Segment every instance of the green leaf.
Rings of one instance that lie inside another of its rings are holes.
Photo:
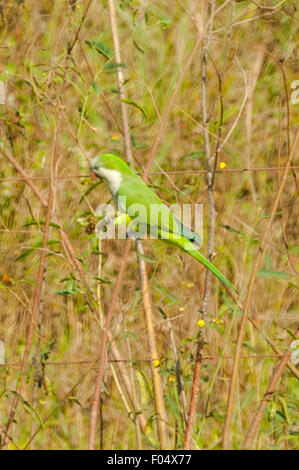
[[[125,68],[127,66],[123,63],[118,63],[111,61],[110,61],[104,65],[104,71],[108,73],[112,73],[116,71],[117,69],[117,68],[121,67]]]
[[[163,318],[163,319],[167,320],[167,317],[165,313],[161,307],[158,307],[158,311],[159,311]]]
[[[27,411],[32,411],[33,413],[36,417],[42,429],[44,430],[44,425],[43,421],[41,417],[35,408],[16,391],[12,391],[10,392],[17,396],[18,396],[19,400],[24,404],[25,408],[27,408]],[[32,415],[31,416],[32,418]]]
[[[37,226],[39,225],[44,226],[46,221],[42,220],[38,222],[35,221],[31,221],[24,224],[23,227],[27,227],[33,225]],[[59,229],[60,227],[59,225],[52,222],[51,221],[49,225],[52,227],[57,228]]]
[[[151,389],[151,387],[148,380],[146,376],[142,371],[138,370],[136,372],[136,379],[139,387],[139,391],[141,399],[142,406],[147,406],[149,399],[153,399],[153,393]]]
[[[59,243],[60,243],[60,240],[50,239],[52,240],[48,240],[47,245],[51,246],[52,245]]]
[[[173,295],[167,291],[164,287],[160,286],[155,286],[155,289],[161,293],[162,294],[166,296],[171,302],[175,304],[178,303],[178,299]]]
[[[36,250],[34,249],[36,248],[30,248],[26,250],[20,255],[20,256],[15,259],[15,261],[18,261],[25,258],[26,257],[31,253]]]
[[[299,290],[299,286],[296,285],[291,282],[288,283],[289,286],[298,290]]]
[[[99,244],[98,246],[99,240],[95,234],[91,234],[91,237],[92,253],[95,254],[99,255],[103,254],[103,253],[99,251]]]
[[[197,341],[196,336],[194,337],[187,337],[182,339],[181,342],[182,345],[188,343],[192,342],[196,342]]]
[[[277,211],[275,214],[275,216],[282,215],[283,213],[283,211]],[[269,218],[270,216],[270,214],[265,214],[265,215],[261,217],[263,218]]]
[[[194,159],[203,158],[204,156],[204,152],[200,152],[194,151],[192,152],[191,152],[183,156],[182,159]]]
[[[250,388],[246,393],[242,401],[241,407],[243,408],[241,409],[247,409],[248,407],[253,401],[255,397],[255,392],[254,388]]]
[[[226,230],[236,234],[244,238],[248,238],[248,235],[243,232],[241,232],[235,229],[228,225],[220,224],[220,226],[226,229]]]
[[[260,270],[257,275],[259,277],[269,278],[282,279],[286,279],[290,277],[291,276],[287,273],[270,270],[264,269],[262,270]]]
[[[171,414],[177,418],[179,421],[181,418],[181,414],[177,405],[176,401],[169,395],[168,395],[164,398],[166,398],[166,402],[168,403],[169,407],[172,411],[172,413]]]
[[[90,47],[94,49],[101,54],[107,59],[110,59],[113,55],[113,51],[105,44],[99,41],[92,41],[86,40],[85,43]]]
[[[73,295],[77,293],[81,293],[83,292],[80,288],[76,286],[76,280],[72,277],[70,278],[66,278],[60,281],[61,282],[62,282],[67,280],[67,284],[65,289],[59,290],[55,292],[56,294],[61,295]]]
[[[149,439],[144,433],[142,436],[144,441],[148,444],[149,447],[155,449],[159,449],[160,447]]]
[[[23,259],[38,248],[42,247],[43,243],[42,241],[37,241],[39,242],[34,243],[31,248],[25,250],[20,256],[15,259],[15,261],[19,261],[19,260]]]
[[[123,336],[125,339],[129,338],[135,340],[137,340],[137,336],[133,333],[132,332],[127,330],[127,332],[126,330],[123,334]]]
[[[247,342],[243,342],[242,345],[244,347],[249,351],[254,353],[257,354],[258,354],[258,351]]]
[[[141,48],[136,42],[134,39],[133,42],[134,46],[138,49],[137,50],[143,54],[145,53]]]
[[[278,396],[278,399],[281,403],[283,410],[285,418],[289,425],[293,424],[292,423],[292,421],[290,417],[288,407],[286,402],[284,398],[280,396]]]
[[[42,247],[43,243],[44,242],[41,241],[34,243],[31,248],[27,249],[19,256],[14,260],[17,261],[18,261],[25,258],[26,257],[38,248]],[[60,240],[54,240],[54,239],[48,241],[47,245],[50,246],[54,244],[60,243]]]
[[[140,253],[138,253],[138,256],[143,259],[148,263],[153,264],[156,262],[155,260],[148,257]]]
[[[77,404],[82,408],[83,408],[82,404],[80,402],[77,397],[73,396],[68,396],[68,400],[72,401]]]
[[[216,330],[217,332],[223,336],[225,333],[222,327],[221,326],[214,323],[206,323],[206,328],[212,328]]]
[[[30,285],[36,285],[36,281],[29,280],[27,279],[23,279],[22,281]]]
[[[297,439],[298,441],[299,431],[290,431],[290,434],[286,436],[281,437],[279,440],[279,442],[285,440],[293,440],[297,441]]]
[[[84,199],[84,197],[85,196],[89,195],[96,187],[103,183],[103,181],[101,180],[99,180],[97,181],[90,186],[84,193],[84,196],[81,197],[80,201],[78,202],[81,203]]]
[[[101,93],[100,92],[100,89],[98,85],[97,86],[96,82],[92,81],[92,87],[97,94]]]
[[[96,276],[94,276],[94,279],[98,280],[100,283],[107,284],[112,284],[112,282],[103,278]]]
[[[139,110],[141,111],[145,118],[147,118],[147,116],[144,110],[139,104],[134,101],[127,99],[122,99],[121,101],[127,104],[131,105],[135,107]]]
[[[161,25],[162,29],[166,29],[170,27],[171,23],[171,19],[167,17],[160,19],[157,24]]]

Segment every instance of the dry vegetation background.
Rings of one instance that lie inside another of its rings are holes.
[[[100,246],[94,232],[96,205],[111,200],[107,188],[89,175],[89,161],[103,150],[124,155],[123,130],[116,73],[120,67],[126,79],[124,83],[135,166],[142,176],[168,107],[172,104],[155,156],[149,181],[167,203],[204,203],[204,245],[201,251],[207,252],[209,209],[206,170],[206,143],[204,129],[208,130],[212,161],[216,168],[213,191],[216,209],[214,263],[240,291],[241,303],[245,298],[252,269],[299,121],[299,105],[290,101],[292,81],[299,80],[298,4],[294,1],[173,1],[116,0],[122,64],[115,62],[108,1],[55,0],[8,0],[0,2],[0,50],[1,120],[0,231],[1,243],[0,338],[5,349],[0,370],[0,392],[1,442],[3,447],[41,449],[86,449],[90,427],[90,416],[102,336],[101,324],[109,307],[114,285],[123,258],[125,241],[103,241]],[[298,272],[299,268],[298,217],[297,146],[286,182],[270,231],[254,284],[248,312],[254,323],[246,321],[228,439],[235,450],[240,448],[280,358],[295,338],[298,315]],[[123,362],[117,362],[109,341],[96,433],[96,448],[108,449],[159,448],[153,387],[136,252],[133,243],[111,322],[112,342]],[[144,246],[151,297],[170,447],[178,450],[183,446],[186,424],[184,415],[190,400],[202,302],[205,291],[205,269],[192,258],[160,241],[145,241]],[[213,277],[205,322],[203,354],[192,447],[196,449],[221,449],[231,373],[242,309]],[[285,367],[263,413],[252,449],[298,449],[298,370]],[[206,97],[207,123],[205,128],[202,114],[202,79],[204,47],[207,43]],[[176,357],[179,362],[186,402],[178,395]],[[189,66],[185,67],[199,35],[203,38]],[[130,397],[123,381],[124,373],[129,381]]]

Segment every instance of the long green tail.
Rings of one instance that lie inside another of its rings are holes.
[[[233,286],[219,270],[206,258],[197,250],[192,247],[192,249],[188,249],[184,248],[184,252],[185,251],[195,258],[214,274],[221,282],[233,290],[237,293],[238,293],[237,289]]]
[[[169,232],[159,229],[158,232],[160,237],[165,241],[173,245],[177,246],[190,255],[196,259],[208,269],[225,285],[230,288],[238,294],[238,291],[214,265],[193,246],[195,245],[186,238],[182,236],[179,238],[175,237],[173,233]],[[129,216],[124,216],[127,218],[126,221],[131,220]]]
[[[221,274],[221,273],[209,260],[198,251],[190,241],[183,237],[177,239],[173,237],[169,233],[169,237],[166,241],[172,244],[180,247],[184,251],[189,254],[196,259],[201,263],[208,269],[225,285],[233,290],[238,293],[237,289],[227,280],[225,276]]]

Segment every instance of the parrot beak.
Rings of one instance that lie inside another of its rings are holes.
[[[91,161],[90,168],[91,173],[95,174],[97,177],[101,178],[101,176],[99,174],[99,170],[101,166],[100,163],[99,157],[96,157]]]

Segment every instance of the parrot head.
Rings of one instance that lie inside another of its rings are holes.
[[[110,190],[113,195],[117,193],[120,185],[125,175],[132,172],[126,163],[122,159],[115,155],[111,154],[103,154],[95,157],[92,161],[90,167],[91,171],[101,178],[104,178],[108,184]]]

